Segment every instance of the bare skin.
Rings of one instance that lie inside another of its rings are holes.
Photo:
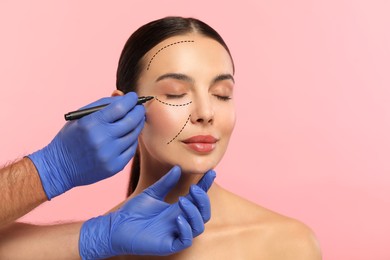
[[[321,252],[317,241],[312,231],[302,223],[296,220],[281,215],[264,208],[242,198],[224,189],[215,182],[208,192],[211,201],[212,211],[212,215],[211,219],[205,226],[205,232],[193,240],[193,245],[189,248],[175,255],[161,257],[141,256],[123,256],[111,259],[168,259],[172,260],[189,259],[249,259],[286,260],[284,259],[314,260],[321,259]]]
[[[0,259],[31,259],[31,257],[38,259],[80,259],[78,248],[78,244],[79,234],[82,223],[74,223],[57,225],[43,226],[33,225],[13,222],[47,200],[47,198],[42,186],[38,173],[34,165],[28,157],[7,166],[0,170]]]
[[[183,171],[181,180],[165,200],[170,203],[177,201],[179,197],[184,195],[191,185],[197,182],[205,171],[216,166],[225,152],[235,121],[235,112],[233,100],[220,98],[225,96],[232,97],[234,88],[233,69],[230,57],[224,48],[217,42],[198,34],[188,34],[169,38],[160,43],[145,55],[144,64],[152,61],[150,67],[141,74],[139,81],[139,95],[177,95],[175,99],[166,100],[186,103],[190,99],[191,105],[171,108],[154,101],[145,104],[147,120],[143,131],[139,137],[139,148],[141,161],[139,182],[131,198],[150,186],[175,164],[181,165]],[[277,260],[282,259],[313,260],[322,259],[318,244],[310,229],[298,221],[285,217],[248,201],[226,190],[214,183],[208,192],[211,204],[211,220],[206,224],[204,233],[195,238],[191,247],[175,255],[161,257],[139,256],[118,257],[117,259],[257,259]],[[218,139],[214,149],[208,152],[197,151],[190,148],[184,143],[187,138],[199,135],[212,135]],[[178,137],[168,144],[162,140],[171,140],[178,130],[182,129]],[[118,90],[112,95],[123,95]],[[190,120],[182,126],[190,114]],[[165,80],[159,80],[162,76]],[[180,75],[175,77],[170,75]]]
[[[78,247],[79,234],[82,222],[75,222],[77,223],[61,224],[46,226],[40,226],[21,223],[13,223],[2,229],[0,233],[0,259],[52,259],[65,260],[80,259]]]
[[[189,44],[179,44],[174,47],[165,49],[154,59],[149,70],[141,76],[139,95],[176,95],[175,99],[182,97],[183,92],[191,97],[192,104],[178,109],[152,101],[144,105],[147,109],[147,122],[139,140],[141,159],[141,169],[139,183],[131,198],[137,195],[154,183],[175,164],[179,164],[183,171],[182,178],[165,200],[170,203],[175,202],[188,192],[190,185],[198,182],[204,172],[217,164],[224,154],[235,121],[233,103],[223,98],[232,95],[233,73],[229,55],[221,46],[214,41],[197,35],[185,35],[185,37],[173,37],[155,47],[150,53],[152,55],[165,46],[171,46],[172,42],[195,40]],[[195,238],[191,247],[177,254],[163,257],[137,256],[123,256],[115,259],[270,259],[308,259],[312,260],[321,259],[320,250],[312,232],[303,224],[295,220],[285,217],[254,204],[229,192],[216,184],[208,192],[211,202],[212,216],[203,234]],[[2,233],[11,238],[0,242],[0,258],[9,256],[8,252],[13,252],[12,257],[20,256],[21,251],[40,259],[58,259],[60,255],[68,254],[69,258],[76,257],[75,250],[77,246],[75,237],[80,227],[80,223],[47,227],[40,229],[26,225],[22,226],[14,225],[11,230],[5,229]],[[187,146],[183,141],[194,135],[213,135],[219,140],[213,152],[200,154]],[[71,249],[61,245],[67,242],[62,240],[64,232],[72,238]],[[190,120],[181,128],[186,118]],[[146,61],[152,60],[149,54]],[[123,94],[116,91],[114,95]],[[178,138],[171,139],[179,133]]]
[[[7,166],[0,170],[0,229],[24,215],[48,199],[45,194],[37,171],[31,160],[27,158],[23,158],[23,159]]]

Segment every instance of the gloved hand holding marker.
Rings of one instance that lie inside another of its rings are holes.
[[[104,104],[102,105],[96,106],[78,110],[77,111],[73,111],[66,114],[64,116],[67,121],[79,119],[94,112],[98,111],[104,108],[110,104]],[[136,105],[139,105],[144,103],[154,98],[153,96],[148,96],[144,97],[139,97],[137,102]]]
[[[41,180],[43,188],[49,200],[76,186],[88,185],[112,176],[122,170],[134,155],[138,144],[138,137],[144,127],[145,119],[145,109],[141,104],[154,98],[153,96],[137,97],[136,93],[132,92],[125,95],[101,99],[77,111],[71,112],[65,115],[66,120],[75,120],[65,124],[48,146],[28,156],[34,164]],[[211,207],[207,192],[212,184],[215,177],[215,172],[211,170],[206,173],[197,185],[192,185],[188,194],[180,198],[178,202],[171,204],[165,202],[164,198],[180,179],[181,171],[179,167],[175,167],[154,184],[135,197],[129,200],[119,209],[106,215],[97,217],[84,222],[80,231],[79,244],[79,253],[82,259],[98,259],[112,256],[128,254],[143,255],[167,255],[175,253],[191,246],[193,239],[204,231],[204,225],[211,217]]]
[[[148,97],[139,99],[135,92],[131,92],[123,96],[119,96],[101,99],[81,109],[84,110],[99,106],[100,110],[94,113],[71,122],[67,123],[55,137],[50,144],[38,151],[28,156],[34,164],[40,177],[45,192],[49,200],[61,194],[74,187],[91,184],[112,176],[122,170],[134,155],[138,144],[138,136],[143,128],[145,120],[145,108],[141,105],[136,105],[151,99]],[[105,108],[101,108],[103,104]]]

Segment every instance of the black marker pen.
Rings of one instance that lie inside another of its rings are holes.
[[[100,110],[109,105],[110,104],[105,104],[103,105],[97,106],[79,110],[70,112],[64,115],[66,121],[75,120],[83,117],[92,113]],[[154,96],[143,96],[138,98],[137,105],[143,104],[144,103],[154,98]]]

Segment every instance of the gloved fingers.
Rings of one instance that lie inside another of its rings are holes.
[[[197,186],[198,186],[206,192],[207,192],[210,187],[211,187],[214,180],[216,176],[216,174],[214,170],[209,170],[209,171],[205,173],[205,175],[201,178],[197,184]]]
[[[118,147],[120,143],[115,143],[111,142],[110,146],[108,146],[103,149],[98,150],[96,157],[99,164],[94,166],[102,173],[104,173],[101,179],[104,179],[113,175],[117,173],[122,170],[134,155],[138,144],[138,140],[135,140],[129,147],[126,143],[127,148],[123,147]],[[119,140],[114,140],[117,141]]]
[[[186,218],[192,229],[193,238],[203,233],[204,229],[204,224],[203,219],[198,209],[191,201],[184,197],[180,197],[179,200],[179,205],[181,209],[185,214]]]
[[[138,140],[135,140],[135,142],[123,152],[115,159],[115,166],[112,170],[113,173],[116,173],[122,170],[129,162],[133,157],[135,154],[137,148],[138,142]]]
[[[119,137],[125,136],[139,126],[145,118],[145,108],[141,105],[137,105],[121,119],[111,124],[109,130],[112,136]]]
[[[101,117],[105,122],[112,123],[124,117],[136,104],[138,100],[138,95],[134,92],[129,92],[127,94],[116,99],[106,107],[101,110],[94,113],[95,114]]]
[[[184,217],[185,216],[179,215],[176,219],[176,223],[179,231],[178,236],[173,242],[172,247],[171,253],[175,253],[187,248],[191,246],[192,244],[193,237],[191,227],[190,225]]]
[[[115,100],[121,97],[104,97],[106,98],[102,98],[94,102],[80,108],[80,109],[84,109],[96,106],[98,106],[112,103]]]
[[[180,177],[181,173],[181,170],[179,166],[174,166],[169,172],[152,185],[145,190],[144,193],[154,198],[159,200],[163,200],[168,193],[175,185],[178,181]]]
[[[215,171],[211,170],[208,170],[204,175],[198,182],[196,185],[197,186],[205,192],[207,192],[210,187],[211,187],[214,180],[216,176]],[[192,197],[190,194],[186,194],[188,195],[184,196],[192,202],[194,202]]]
[[[204,222],[205,223],[209,221],[211,217],[211,206],[209,198],[206,192],[196,185],[191,185],[190,190],[190,194],[192,198],[193,204],[197,207]]]
[[[134,129],[126,135],[115,140],[114,139],[114,143],[112,145],[112,149],[116,149],[115,150],[115,152],[119,153],[123,153],[124,152],[134,144],[138,139],[138,137],[142,130],[143,129],[145,120],[143,119],[141,119],[141,121],[135,129]],[[114,150],[112,151],[113,153],[114,151]]]
[[[127,152],[135,150],[137,145],[138,137],[143,128],[145,119],[141,119],[141,123],[131,132],[127,135],[119,138],[114,138],[107,133],[100,129],[96,129],[95,131],[91,131],[91,126],[86,125],[85,129],[89,128],[89,132],[88,132],[90,143],[99,148],[97,151],[98,161],[101,161],[108,165],[112,163],[113,160],[117,159],[120,155],[129,153]],[[85,119],[81,117],[80,122]],[[134,154],[132,152],[132,157]]]

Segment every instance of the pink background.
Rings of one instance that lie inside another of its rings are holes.
[[[48,143],[64,124],[63,114],[111,93],[115,86],[115,71],[120,52],[130,33],[148,21],[169,15],[193,16],[204,20],[220,32],[230,47],[236,63],[236,101],[238,120],[228,152],[217,169],[219,183],[240,195],[283,214],[299,219],[309,225],[316,233],[323,249],[324,259],[390,259],[388,247],[390,228],[390,72],[390,3],[384,0],[278,1],[211,1],[72,1],[13,1],[1,0],[0,5],[0,123],[0,163],[6,163],[36,150]],[[85,219],[103,213],[124,199],[128,176],[128,168],[115,177],[91,186],[77,188],[41,206],[22,220],[37,223],[49,223]]]

